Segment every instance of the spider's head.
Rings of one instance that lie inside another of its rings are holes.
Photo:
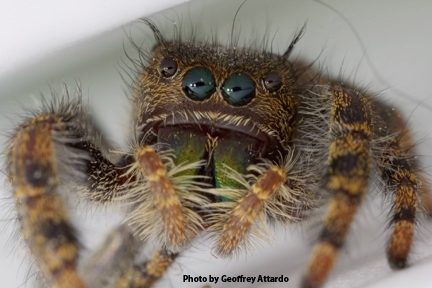
[[[153,30],[157,43],[150,56],[147,64],[137,81],[134,94],[138,133],[146,136],[145,144],[168,143],[174,149],[178,162],[205,160],[227,164],[239,172],[243,172],[249,164],[255,163],[258,158],[272,158],[282,156],[288,146],[295,128],[295,117],[299,101],[295,82],[296,76],[293,68],[284,55],[276,55],[263,51],[239,49],[200,42],[165,41],[156,26],[150,26]]]

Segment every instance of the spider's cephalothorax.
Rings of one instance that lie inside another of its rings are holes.
[[[213,210],[222,209],[216,203],[234,202],[242,193],[236,188],[245,187],[226,170],[231,169],[239,174],[248,174],[248,170],[258,163],[265,164],[281,162],[292,156],[292,138],[296,125],[298,106],[300,102],[300,89],[296,85],[296,75],[285,57],[273,55],[264,51],[238,50],[219,46],[193,42],[178,43],[164,41],[158,30],[154,30],[159,40],[158,45],[154,48],[133,92],[137,135],[142,147],[157,144],[167,144],[174,156],[173,160],[175,165],[180,165],[185,162],[192,163],[201,163],[196,168],[181,172],[183,176],[188,175],[201,176],[200,183],[205,185],[199,193],[203,202],[191,208],[190,212],[204,229],[212,231],[222,223]],[[191,231],[175,240],[167,233],[169,229],[163,229],[165,234],[160,240],[170,246],[171,250],[189,243],[195,233]],[[300,195],[297,203],[291,203],[294,207],[289,206],[292,195],[283,195],[285,207],[281,209],[287,218],[296,218],[305,199]],[[142,221],[140,213],[134,213],[134,223],[141,232],[152,228],[159,217],[159,213],[154,213],[155,221]],[[218,247],[219,252],[229,254],[237,247],[239,243],[231,243],[232,247]],[[194,229],[196,225],[180,222],[178,231]],[[275,169],[275,173],[280,176],[279,182],[284,182],[286,171]],[[168,220],[160,225],[173,225]],[[239,238],[231,241],[243,241],[243,236]],[[264,172],[255,171],[256,177]],[[277,184],[270,195],[278,189]],[[253,222],[256,217],[252,217],[248,222]],[[233,188],[223,192],[222,188]],[[291,207],[292,213],[287,212]],[[150,217],[147,212],[145,218]],[[152,227],[145,227],[146,223]],[[148,235],[155,234],[144,232]]]
[[[393,232],[388,250],[389,263],[395,268],[405,267],[413,238],[419,203],[419,181],[407,152],[410,145],[405,126],[393,110],[361,92],[337,85],[325,84],[317,78],[307,79],[307,73],[295,68],[286,60],[302,33],[297,35],[286,52],[281,55],[247,49],[239,49],[198,42],[166,41],[154,24],[144,20],[154,32],[157,44],[150,55],[139,51],[147,59],[146,63],[137,62],[138,74],[133,88],[134,132],[135,145],[116,161],[102,147],[79,97],[54,100],[17,128],[10,140],[7,150],[7,170],[16,200],[17,211],[23,237],[47,285],[59,287],[110,286],[119,287],[148,287],[164,274],[180,252],[189,247],[199,232],[212,233],[216,253],[226,256],[248,250],[257,238],[266,238],[268,222],[294,223],[310,218],[318,208],[324,207],[323,227],[305,274],[303,287],[320,287],[331,270],[344,241],[352,219],[366,192],[371,171],[378,171],[387,191],[393,194],[392,218]],[[112,232],[87,264],[90,270],[99,271],[85,281],[77,271],[79,245],[73,227],[68,218],[61,194],[75,189],[94,202],[126,202],[128,214],[124,225]],[[149,261],[141,261],[138,253],[143,241],[156,240],[160,247]]]

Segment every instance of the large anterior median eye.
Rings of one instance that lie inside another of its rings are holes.
[[[195,67],[186,72],[182,83],[182,87],[187,96],[193,100],[202,101],[209,98],[215,91],[215,81],[212,73],[207,68],[203,67]]]
[[[225,81],[222,86],[222,94],[225,101],[231,105],[236,106],[242,106],[247,104],[254,98],[255,94],[255,86],[254,81],[246,74],[241,72],[237,72],[230,75]]]

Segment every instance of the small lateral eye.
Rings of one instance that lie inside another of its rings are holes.
[[[159,65],[159,71],[163,76],[167,78],[172,76],[176,73],[178,66],[177,68],[177,63],[174,58],[168,57],[166,57],[162,59]]]
[[[266,77],[263,79],[265,88],[270,92],[272,92],[276,91],[280,89],[282,85],[282,78],[279,74],[279,73],[273,71],[268,73],[267,73]]]
[[[198,66],[200,67],[195,67],[187,71],[183,79],[182,86],[183,90],[188,97],[193,100],[198,101],[202,101],[209,98],[215,91],[215,82],[214,77],[210,70],[204,67]]]
[[[222,86],[222,95],[225,101],[229,104],[233,106],[242,106],[248,104],[255,96],[255,86],[254,82],[251,77],[244,73],[240,72],[237,72],[230,75],[225,81]]]

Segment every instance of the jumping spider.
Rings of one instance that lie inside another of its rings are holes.
[[[116,158],[104,150],[80,97],[71,98],[66,95],[45,104],[44,108],[18,127],[10,139],[6,150],[8,175],[16,201],[16,207],[22,235],[47,285],[57,287],[84,287],[84,277],[77,272],[79,247],[75,230],[67,214],[61,194],[78,192],[93,201],[102,203],[119,202],[128,207],[128,215],[124,223],[110,234],[91,259],[89,266],[100,268],[106,273],[98,279],[87,280],[86,286],[149,287],[163,275],[179,254],[190,246],[199,233],[208,232],[214,240],[214,253],[221,256],[229,256],[251,247],[255,241],[268,236],[267,222],[296,223],[313,217],[316,210],[326,207],[322,229],[303,278],[302,287],[319,287],[323,285],[337,258],[338,252],[343,245],[352,220],[365,195],[372,172],[380,174],[386,193],[393,195],[392,220],[393,233],[387,250],[390,267],[398,269],[405,267],[415,231],[415,222],[421,205],[420,176],[415,172],[413,158],[407,154],[411,142],[403,120],[397,112],[361,91],[337,84],[329,84],[317,75],[311,76],[307,67],[297,68],[287,60],[302,32],[298,33],[284,53],[276,55],[264,51],[244,50],[198,42],[167,41],[151,21],[143,20],[153,31],[157,44],[150,54],[139,50],[142,61],[135,61],[136,80],[131,93],[135,118],[132,148]],[[150,239],[161,246],[148,261],[141,262],[136,256],[143,243]],[[112,259],[115,253],[116,263],[108,263],[103,259]]]

